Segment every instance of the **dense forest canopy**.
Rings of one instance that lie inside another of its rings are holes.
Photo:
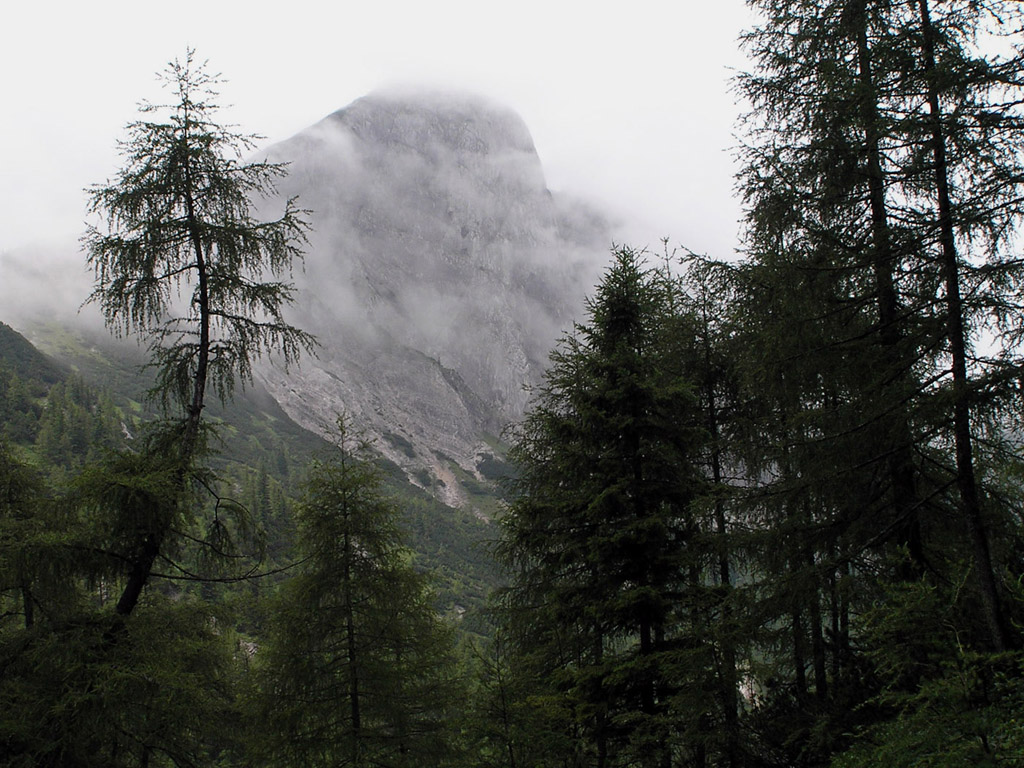
[[[1019,232],[1024,209],[1024,10],[1006,0],[751,0],[761,22],[741,40],[752,65],[735,83],[746,104],[738,188],[745,205],[742,259],[718,259],[681,250],[655,254],[618,245],[581,318],[560,340],[524,420],[509,430],[503,511],[492,529],[495,570],[486,611],[442,612],[424,557],[408,547],[409,530],[444,549],[417,501],[387,491],[383,465],[342,416],[331,449],[299,470],[282,443],[254,454],[259,463],[239,474],[216,453],[207,389],[231,411],[235,382],[250,383],[254,360],[277,348],[293,363],[315,340],[281,319],[306,229],[303,211],[291,200],[277,220],[257,220],[249,207],[286,169],[239,159],[248,140],[217,124],[207,71],[188,57],[167,72],[173,100],[130,126],[122,172],[89,194],[105,225],[85,235],[98,303],[115,332],[143,335],[153,410],[134,413],[0,327],[0,607],[0,760],[13,766],[467,766],[609,768],[1009,765],[1024,759],[1024,592],[1021,346],[1024,274]],[[480,590],[479,573],[445,589]]]

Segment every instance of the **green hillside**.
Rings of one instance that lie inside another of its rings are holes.
[[[141,349],[99,333],[94,335],[52,324],[31,326],[27,331],[33,342],[7,325],[0,325],[0,379],[5,437],[20,453],[57,483],[62,483],[105,448],[128,446],[156,413],[146,396],[148,381]],[[275,570],[289,563],[294,527],[291,521],[291,507],[312,460],[328,458],[335,449],[330,443],[294,422],[258,383],[239,390],[226,406],[213,402],[208,411],[216,436],[211,464],[223,484],[222,493],[246,506],[266,529],[267,570]],[[480,606],[497,579],[487,549],[487,541],[495,536],[492,526],[470,512],[449,508],[422,489],[409,483],[403,471],[383,458],[378,458],[387,491],[397,500],[403,514],[408,542],[416,554],[416,568],[433,575],[443,611],[457,613]],[[479,486],[474,499],[491,509],[498,501]]]
[[[66,368],[38,350],[22,335],[5,323],[0,322],[0,360],[8,373],[12,373],[25,380],[31,380],[46,384],[52,384],[64,379],[68,372]]]

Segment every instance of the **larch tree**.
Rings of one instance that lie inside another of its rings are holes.
[[[872,717],[876,684],[916,691],[938,669],[924,666],[897,681],[863,674],[868,658],[851,653],[879,634],[869,629],[876,602],[899,604],[892,590],[939,589],[951,599],[946,620],[958,626],[959,640],[945,650],[1000,651],[1019,647],[1005,610],[1021,610],[1004,569],[1013,563],[1020,538],[1013,498],[999,483],[999,473],[1012,464],[1019,409],[1021,282],[1018,233],[1024,207],[1021,141],[1024,68],[1020,3],[907,0],[754,0],[762,21],[744,40],[756,68],[738,81],[751,106],[741,183],[747,206],[746,263],[736,270],[745,299],[734,309],[754,351],[745,361],[748,392],[763,405],[759,439],[750,442],[750,516],[760,516],[767,540],[760,571],[791,636],[788,679],[807,731],[796,738],[791,727],[768,726],[804,750],[784,759],[815,763],[843,744],[831,737],[857,724],[827,721],[840,711]],[[777,683],[778,703],[790,694]]]
[[[952,415],[949,421],[960,512],[966,524],[984,618],[992,648],[1001,651],[1020,646],[1005,615],[998,568],[991,555],[991,529],[983,509],[983,485],[975,457],[988,432],[999,431],[998,418],[1012,415],[1016,386],[1006,386],[1024,370],[1019,348],[1020,320],[1024,299],[1018,230],[1024,219],[1024,56],[1024,13],[1017,2],[950,2],[934,10],[928,0],[916,0],[906,23],[906,34],[917,45],[913,83],[918,87],[904,98],[904,110],[913,117],[908,143],[918,172],[907,177],[906,192],[920,230],[920,242],[939,276],[938,313],[943,322],[943,350],[937,368],[944,374]],[[986,46],[1013,45],[1006,54],[987,54]],[[993,355],[985,350],[985,331],[991,332]]]
[[[1024,60],[1013,36],[1023,28],[1019,3],[950,2],[933,14],[927,2],[852,0],[819,4],[776,0],[754,3],[766,21],[745,40],[759,68],[739,81],[752,106],[753,137],[742,178],[750,213],[747,243],[755,264],[790,270],[789,280],[818,283],[802,321],[834,324],[833,334],[782,359],[812,359],[810,388],[822,360],[840,353],[860,369],[846,400],[863,411],[861,432],[876,444],[879,465],[887,468],[893,539],[909,551],[909,577],[930,567],[921,528],[923,516],[932,526],[954,508],[967,528],[984,631],[995,648],[1008,648],[1008,628],[1002,613],[998,569],[988,550],[992,538],[973,452],[997,449],[1014,415],[1014,379],[1019,373],[1020,259],[1014,256],[1022,213],[1021,94]],[[886,423],[886,429],[867,431],[873,421]],[[951,484],[958,489],[956,500],[946,491]]]
[[[737,514],[737,503],[744,490],[743,459],[738,448],[749,399],[740,387],[739,362],[748,352],[744,338],[732,324],[732,308],[739,298],[734,290],[733,267],[689,252],[680,259],[682,267],[666,286],[672,295],[674,321],[670,332],[675,342],[684,380],[691,382],[697,396],[698,415],[704,431],[697,460],[705,480],[705,488],[697,507],[700,523],[703,579],[709,590],[701,612],[702,643],[713,647],[715,673],[712,692],[704,691],[703,718],[707,722],[705,760],[718,756],[719,764],[732,768],[742,765],[750,748],[741,727],[742,702],[739,684],[757,633],[755,614],[746,603],[748,595],[739,564],[747,559],[746,546],[748,523]],[[706,705],[708,697],[717,703],[713,708]]]
[[[224,607],[180,591],[145,590],[155,575],[203,580],[210,572],[190,570],[188,547],[195,544],[215,562],[234,561],[230,545],[246,515],[238,505],[200,495],[217,487],[205,465],[207,431],[203,414],[209,395],[227,399],[237,381],[249,381],[256,358],[273,351],[289,363],[313,345],[311,337],[287,324],[281,315],[293,292],[284,278],[301,252],[306,226],[302,211],[290,200],[278,220],[258,221],[252,212],[257,197],[270,194],[283,166],[242,160],[254,141],[215,122],[214,78],[188,52],[184,62],[173,62],[162,78],[174,95],[169,105],[144,105],[121,147],[126,162],[113,181],[90,188],[90,210],[98,219],[83,238],[96,279],[92,296],[117,334],[139,334],[149,346],[154,395],[165,416],[130,450],[115,451],[79,473],[61,498],[26,497],[25,473],[0,456],[10,493],[0,512],[0,581],[5,612],[19,597],[21,628],[5,620],[0,627],[0,763],[15,766],[198,766],[218,762],[233,748],[238,704],[233,636]],[[53,391],[54,435],[87,444],[103,431],[89,433],[84,387],[73,379]]]
[[[115,516],[132,518],[124,525],[134,531],[122,554],[128,563],[125,585],[117,604],[117,613],[125,617],[133,612],[158,558],[168,555],[170,540],[188,526],[188,486],[197,480],[197,460],[203,449],[203,414],[210,390],[222,401],[230,396],[236,382],[248,382],[255,360],[264,354],[279,354],[287,365],[313,348],[313,338],[286,323],[281,312],[292,299],[292,286],[282,280],[300,257],[308,224],[294,200],[288,200],[279,219],[259,220],[252,213],[256,198],[273,194],[275,180],[286,172],[282,164],[243,161],[243,153],[253,150],[255,137],[238,133],[216,122],[215,87],[219,80],[189,50],[184,60],[171,63],[160,79],[175,97],[167,104],[142,104],[142,119],[130,124],[121,150],[126,162],[114,180],[90,188],[90,209],[106,222],[90,228],[83,239],[97,280],[90,300],[100,305],[109,326],[119,335],[137,333],[148,343],[155,383],[151,392],[165,409],[166,421],[152,437],[146,459],[150,468],[143,473],[140,457],[127,457],[93,487],[97,500]],[[225,533],[218,520],[213,535]]]

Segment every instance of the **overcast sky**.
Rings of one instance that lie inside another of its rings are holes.
[[[111,177],[119,164],[115,146],[141,99],[162,100],[154,74],[190,46],[228,81],[221,88],[226,119],[272,143],[288,137],[379,86],[408,83],[472,90],[516,109],[531,130],[551,189],[594,199],[622,216],[628,227],[620,234],[633,245],[657,247],[662,236],[697,251],[725,257],[735,249],[739,207],[733,196],[733,144],[739,110],[729,86],[733,68],[744,66],[735,41],[753,19],[743,0],[632,0],[628,3],[587,0],[275,0],[178,0],[169,4],[135,0],[8,2],[0,33],[0,253],[34,243],[73,242],[84,228],[84,187]]]

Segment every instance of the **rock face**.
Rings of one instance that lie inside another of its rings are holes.
[[[425,467],[449,504],[463,500],[449,476],[453,463],[479,478],[476,467],[489,450],[485,441],[521,416],[528,399],[527,385],[538,382],[556,338],[570,326],[606,257],[610,227],[600,214],[580,204],[550,194],[529,132],[518,115],[476,97],[452,94],[387,92],[368,95],[270,150],[270,160],[290,162],[289,174],[279,190],[311,211],[312,231],[304,271],[295,275],[299,292],[291,321],[316,335],[322,345],[319,355],[287,373],[265,369],[262,380],[296,422],[320,432],[329,429],[337,412],[345,411],[377,442],[376,446],[422,484]]]

